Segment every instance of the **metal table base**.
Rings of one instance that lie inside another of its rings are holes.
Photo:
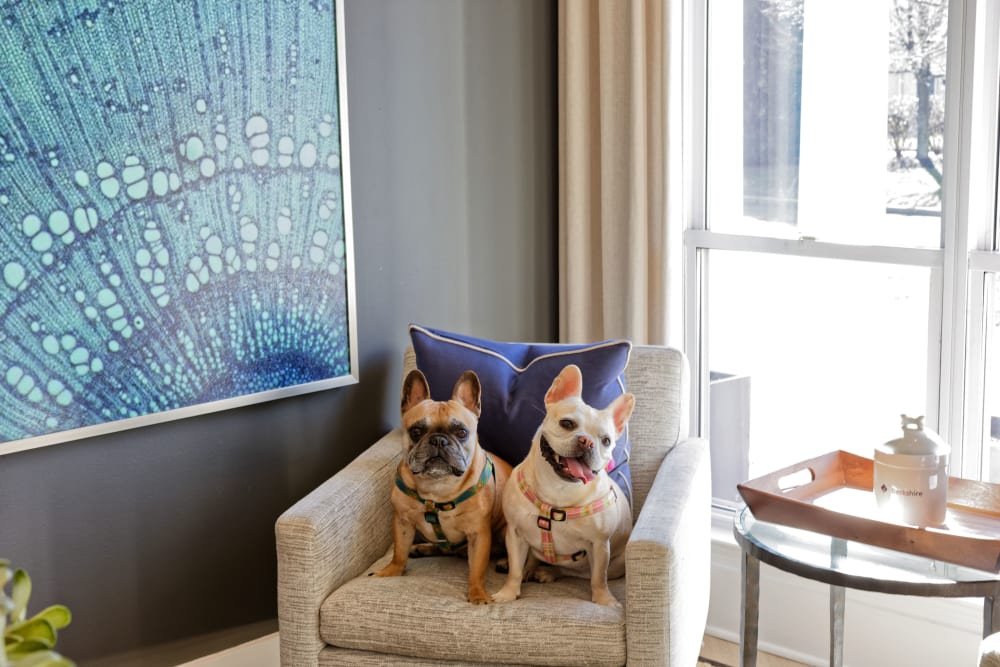
[[[893,594],[939,597],[984,597],[983,637],[1000,630],[1000,575],[935,561],[921,557],[830,537],[803,530],[757,521],[745,506],[735,517],[734,534],[742,550],[741,567],[742,590],[740,632],[740,667],[755,667],[757,654],[760,583],[760,565],[762,561],[784,571],[829,585],[830,667],[842,667],[844,659],[844,628],[846,588]],[[906,578],[895,579],[886,575],[893,568],[911,574]],[[872,575],[858,574],[866,562],[872,563]],[[921,579],[911,576],[914,571],[934,572]],[[850,569],[842,567],[848,563],[852,565]]]

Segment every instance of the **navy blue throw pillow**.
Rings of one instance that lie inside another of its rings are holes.
[[[553,380],[566,365],[574,364],[581,368],[583,380],[583,400],[595,408],[603,409],[626,391],[624,373],[631,351],[631,342],[623,339],[587,344],[544,344],[500,342],[452,333],[410,324],[410,335],[418,367],[428,379],[433,400],[448,400],[457,378],[466,370],[476,371],[482,385],[482,412],[479,423],[479,439],[485,449],[516,465],[525,457],[545,413],[544,397]],[[628,463],[630,445],[627,427],[615,447],[610,475],[631,501],[631,481]]]

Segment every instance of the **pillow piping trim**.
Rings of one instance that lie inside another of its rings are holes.
[[[436,334],[419,325],[411,324],[409,328],[411,333],[415,330],[437,341],[464,347],[468,349],[487,354],[503,361],[513,370],[518,373],[523,373],[527,370],[536,362],[547,359],[607,348],[623,344],[627,347],[625,363],[617,375],[617,380],[620,388],[625,391],[624,385],[621,379],[630,361],[632,349],[632,342],[627,339],[616,339],[589,346],[584,346],[570,350],[553,352],[536,357],[523,368],[518,367],[509,359],[499,352],[463,341]]]

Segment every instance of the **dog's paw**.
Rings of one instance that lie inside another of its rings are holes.
[[[609,591],[606,590],[602,591],[594,592],[592,599],[595,603],[619,609],[624,608],[621,604]]]
[[[470,591],[469,598],[469,602],[476,605],[490,604],[493,600],[490,595],[483,591],[479,591],[474,593]]]
[[[390,563],[390,564],[380,570],[369,573],[369,576],[383,577],[400,576],[403,574],[404,567],[397,567]]]
[[[491,596],[494,602],[510,602],[516,600],[519,593],[506,586],[505,586]]]

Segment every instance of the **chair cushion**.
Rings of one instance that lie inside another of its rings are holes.
[[[392,554],[388,553],[363,574],[334,591],[322,605],[320,616],[320,635],[328,645],[431,659],[530,665],[625,665],[625,611],[591,603],[589,579],[565,578],[546,584],[524,583],[521,598],[513,602],[474,606],[467,601],[468,563],[463,557],[435,557],[410,559],[402,577],[380,578],[366,576],[386,564]],[[486,588],[492,593],[501,587],[505,576],[494,571],[492,563],[487,573]],[[618,600],[625,602],[625,577],[608,582]]]
[[[448,400],[456,381],[464,370],[476,371],[482,386],[482,412],[479,423],[479,436],[482,446],[515,466],[525,457],[544,415],[544,397],[553,380],[566,365],[574,364],[581,368],[583,379],[583,400],[601,410],[625,392],[625,372],[632,346],[629,340],[611,340],[585,345],[509,343],[471,337],[411,324],[410,333],[418,367],[427,378],[433,400]],[[628,464],[630,442],[627,428],[615,446],[610,476],[622,489],[631,502],[631,476]]]

